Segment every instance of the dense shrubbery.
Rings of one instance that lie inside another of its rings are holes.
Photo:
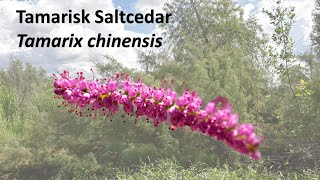
[[[140,120],[136,125],[133,117],[118,114],[111,118],[99,116],[95,119],[87,118],[80,118],[67,112],[65,107],[58,108],[59,102],[53,100],[50,78],[45,78],[42,70],[27,70],[32,66],[25,66],[19,61],[12,61],[11,66],[1,73],[0,110],[1,119],[0,124],[0,173],[1,178],[35,179],[52,178],[63,179],[68,178],[85,179],[95,177],[99,179],[103,177],[143,177],[164,177],[172,173],[170,177],[183,177],[189,175],[201,179],[202,175],[207,178],[223,176],[230,178],[280,178],[285,176],[296,177],[315,177],[317,165],[316,159],[318,155],[316,140],[299,138],[304,134],[317,135],[302,127],[290,127],[298,133],[284,134],[280,131],[273,131],[282,123],[267,123],[263,125],[265,131],[270,131],[266,135],[266,144],[263,144],[262,150],[264,155],[261,161],[255,162],[234,152],[222,144],[200,134],[191,132],[187,129],[171,132],[165,124],[156,129],[152,125]],[[171,166],[167,172],[162,170],[166,166]],[[24,78],[31,73],[34,78]],[[163,161],[158,159],[172,159],[169,161]],[[146,163],[144,167],[140,168],[141,163]],[[22,70],[14,72],[14,68]],[[289,128],[281,129],[287,132]],[[294,144],[289,144],[290,142],[298,141]],[[11,75],[10,72],[16,74],[16,76]],[[259,171],[259,176],[254,174]],[[28,92],[23,91],[28,88]]]

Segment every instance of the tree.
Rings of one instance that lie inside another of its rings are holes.
[[[316,52],[318,56],[318,60],[320,61],[320,0],[315,0],[315,8],[313,14],[313,19],[314,23],[313,30],[311,36],[312,42]]]
[[[261,38],[262,31],[256,20],[253,16],[247,20],[244,20],[241,15],[244,11],[232,0],[178,0],[166,5],[165,10],[172,13],[172,23],[168,24],[163,24],[162,28],[166,31],[166,38],[170,46],[165,53],[159,52],[162,54],[168,54],[166,62],[159,67],[155,74],[156,78],[166,77],[173,79],[182,86],[177,85],[177,89],[189,88],[197,91],[205,96],[205,100],[209,101],[218,94],[228,97],[235,105],[235,109],[240,112],[242,118],[252,118],[254,113],[254,119],[258,119],[258,101],[264,76],[264,71],[262,67],[262,48],[265,43],[265,39]]]
[[[158,66],[158,62],[156,62],[156,57],[155,59],[156,53],[151,50],[147,50],[149,51],[139,51],[138,54],[138,58],[139,58],[138,62],[142,68],[142,70],[148,74],[154,71],[154,69]]]
[[[156,61],[157,65],[152,73],[157,80],[163,80],[163,78],[174,80],[174,87],[176,91],[181,93],[187,88],[198,92],[205,102],[211,101],[215,97],[219,95],[227,97],[234,105],[235,111],[239,112],[241,121],[257,122],[261,122],[260,112],[263,108],[264,101],[262,93],[265,82],[265,72],[262,65],[263,53],[262,48],[265,44],[266,40],[262,37],[262,30],[254,16],[246,20],[242,16],[243,12],[240,6],[233,0],[177,0],[165,5],[165,11],[172,13],[172,23],[162,25],[167,46],[155,55],[153,56]],[[215,154],[214,158],[224,161],[234,155],[225,150],[226,147],[205,137],[192,135],[187,131],[178,136],[181,149],[184,150],[194,148],[187,143],[181,143],[181,140],[186,139],[195,143],[207,153],[211,153]],[[195,155],[191,157],[185,157],[186,160],[193,158]]]
[[[290,75],[290,67],[295,60],[295,56],[293,52],[293,45],[294,43],[292,38],[290,35],[294,22],[295,12],[294,14],[295,8],[293,7],[288,8],[284,8],[280,5],[282,4],[282,0],[277,0],[277,7],[271,11],[267,10],[263,11],[268,15],[272,25],[274,26],[274,31],[272,35],[272,41],[277,45],[276,49],[269,45],[269,54],[271,58],[271,63],[274,67],[277,73],[286,76],[287,81],[293,96],[295,96],[295,92],[292,81]]]

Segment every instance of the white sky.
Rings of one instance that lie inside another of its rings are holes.
[[[71,8],[74,12],[83,9],[92,13],[99,9],[112,12],[115,7],[111,0],[98,0],[94,1],[82,0],[37,0],[37,3],[30,3],[29,1],[5,0],[0,0],[0,67],[6,67],[11,58],[17,58],[23,61],[31,63],[36,66],[41,66],[51,73],[60,70],[67,69],[71,71],[88,71],[94,65],[89,61],[96,58],[100,59],[102,55],[109,54],[115,57],[126,66],[131,67],[137,67],[136,60],[137,62],[136,49],[132,48],[88,48],[85,43],[88,37],[92,37],[99,33],[101,33],[106,36],[111,33],[115,36],[124,36],[133,37],[150,35],[150,32],[141,33],[141,26],[139,31],[127,30],[123,24],[77,24],[19,24],[16,10],[20,10],[24,9],[30,12],[67,12]],[[284,6],[296,6],[296,23],[292,33],[295,41],[297,42],[295,47],[297,53],[302,52],[306,49],[309,36],[312,29],[312,18],[311,14],[314,4],[313,0],[286,0]],[[81,36],[85,37],[82,48],[18,48],[19,44],[17,34],[26,33],[30,36],[49,36],[68,37],[72,32],[77,36]],[[253,12],[259,18],[259,22],[267,33],[273,32],[268,23],[267,17],[261,13],[262,8],[271,9],[274,0],[239,0],[239,4],[243,6],[246,16]],[[152,8],[160,11],[165,0],[129,0],[136,5],[130,8],[143,12]],[[126,1],[121,1],[124,9]]]

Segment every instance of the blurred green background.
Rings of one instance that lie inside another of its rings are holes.
[[[188,129],[170,131],[166,123],[157,128],[143,119],[134,125],[134,118],[119,113],[113,117],[81,118],[69,113],[66,107],[57,108],[61,101],[53,99],[53,77],[47,75],[44,70],[18,60],[13,59],[8,67],[0,70],[0,179],[178,179],[319,179],[320,169],[320,44],[320,12],[314,11],[315,26],[311,35],[314,44],[306,53],[297,55],[293,53],[294,43],[289,35],[294,21],[294,10],[282,8],[281,1],[276,8],[265,12],[269,17],[274,28],[274,33],[268,36],[263,33],[254,16],[246,20],[242,16],[244,11],[232,0],[203,0],[199,2],[178,0],[165,5],[165,10],[173,14],[172,23],[161,25],[165,32],[166,46],[160,49],[139,52],[139,70],[126,68],[114,58],[107,55],[100,59],[94,60],[98,76],[108,77],[117,72],[129,73],[135,79],[141,77],[146,84],[159,86],[163,80],[174,80],[174,89],[181,94],[187,88],[199,92],[205,103],[219,95],[226,97],[233,103],[235,112],[239,112],[240,122],[253,123],[257,128],[257,133],[265,138],[261,148],[262,160],[254,161],[235,152],[222,143],[198,133],[193,133]],[[320,1],[316,0],[316,7],[320,9]]]

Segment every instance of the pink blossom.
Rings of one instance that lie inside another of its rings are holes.
[[[224,98],[220,96],[208,103],[201,110],[202,101],[196,92],[185,91],[180,97],[177,97],[177,93],[169,88],[152,88],[142,83],[143,81],[133,82],[129,76],[121,75],[117,75],[109,79],[106,84],[99,84],[97,80],[86,80],[80,71],[78,78],[69,78],[69,74],[66,70],[60,77],[55,76],[54,87],[54,92],[57,98],[64,100],[63,104],[75,104],[77,108],[70,108],[69,112],[74,112],[82,117],[82,109],[88,109],[94,112],[94,119],[100,109],[105,117],[108,114],[113,115],[119,111],[119,105],[125,113],[139,117],[147,117],[148,121],[153,119],[153,124],[157,127],[160,123],[167,122],[170,124],[169,129],[173,130],[187,126],[193,131],[199,131],[209,136],[225,142],[230,147],[243,154],[245,154],[255,159],[259,159],[262,154],[258,151],[262,139],[254,133],[255,127],[250,124],[238,124],[238,114],[232,113],[232,105]]]

